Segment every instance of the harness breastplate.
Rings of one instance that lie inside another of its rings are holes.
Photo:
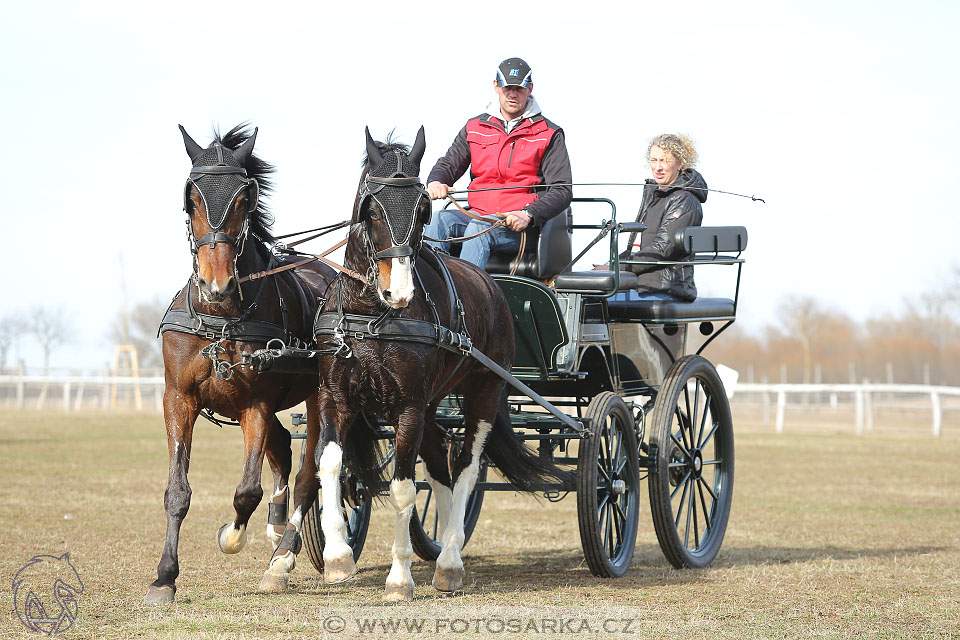
[[[318,313],[314,323],[314,339],[328,338],[362,340],[366,339],[385,340],[430,344],[453,351],[470,349],[471,341],[465,323],[462,305],[454,282],[445,264],[431,249],[421,251],[442,276],[447,289],[450,302],[450,318],[453,329],[444,326],[441,322],[435,304],[427,293],[427,301],[434,316],[433,321],[412,318],[394,317],[392,309],[378,316],[346,313],[343,308],[342,281],[338,283],[337,310]],[[419,269],[414,269],[422,291],[426,291],[420,278]]]

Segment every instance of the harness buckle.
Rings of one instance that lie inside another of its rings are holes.
[[[362,332],[358,331],[354,331],[352,337],[357,340],[364,340],[365,338],[364,334]]]

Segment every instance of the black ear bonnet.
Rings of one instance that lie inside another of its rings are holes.
[[[421,127],[413,150],[409,155],[399,150],[380,151],[367,133],[368,162],[372,168],[365,177],[358,202],[359,221],[366,221],[369,217],[370,198],[376,201],[382,210],[394,245],[408,245],[417,222],[425,226],[430,220],[433,207],[427,208],[427,213],[418,221],[417,212],[422,200],[429,197],[419,179],[419,163],[423,153],[423,131]]]
[[[248,178],[242,161],[252,151],[255,133],[236,152],[215,141],[206,149],[192,148],[187,142],[187,150],[191,155],[193,166],[184,188],[184,210],[189,212],[191,187],[196,187],[204,206],[209,227],[216,232],[223,226],[228,212],[243,191],[248,189],[247,213],[255,211],[258,205],[259,195],[259,186],[256,179]],[[184,130],[185,142],[188,136]],[[200,151],[194,155],[190,151]]]

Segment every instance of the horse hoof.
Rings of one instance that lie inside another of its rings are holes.
[[[448,592],[452,592],[462,588],[464,583],[465,571],[462,567],[457,569],[443,569],[437,565],[432,582],[433,587],[440,591]]]
[[[395,585],[387,584],[384,591],[383,600],[385,602],[389,602],[412,601],[414,597],[414,584],[403,584]]]
[[[289,573],[274,573],[268,570],[264,575],[258,588],[258,591],[264,593],[272,593],[283,592],[288,589],[290,576]]]
[[[174,585],[168,585],[160,586],[150,585],[147,593],[144,599],[143,604],[151,606],[173,603],[176,589]]]
[[[241,551],[245,546],[247,542],[246,528],[245,526],[235,530],[232,523],[226,523],[217,531],[217,540],[218,546],[223,553],[230,554],[235,554]]]
[[[326,584],[338,584],[349,580],[357,574],[357,567],[351,554],[341,559],[324,559],[324,579]]]

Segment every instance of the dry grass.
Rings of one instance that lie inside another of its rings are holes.
[[[454,597],[442,597],[429,586],[433,566],[415,561],[416,602],[401,607],[380,605],[380,595],[388,567],[392,511],[376,510],[356,581],[327,588],[304,556],[293,578],[294,592],[280,597],[254,593],[272,550],[263,535],[265,507],[254,516],[256,534],[242,554],[227,557],[216,550],[214,531],[232,516],[232,494],[241,469],[240,434],[203,423],[198,425],[190,477],[194,499],[183,529],[177,605],[150,610],[139,603],[154,577],[165,527],[162,503],[167,464],[162,422],[157,415],[51,414],[0,412],[0,519],[5,529],[0,565],[6,583],[33,554],[70,552],[85,586],[77,621],[64,638],[490,637],[504,625],[505,636],[744,638],[947,638],[960,637],[960,443],[955,430],[934,441],[924,423],[911,435],[880,433],[856,438],[845,423],[832,432],[772,434],[744,421],[738,423],[734,509],[724,546],[714,567],[704,571],[674,571],[662,559],[648,514],[643,513],[634,566],[623,580],[597,580],[588,573],[579,544],[574,495],[557,505],[509,494],[487,496],[475,539],[466,547],[467,589]],[[423,619],[423,632],[359,632],[357,619]],[[7,613],[0,624],[0,638],[33,637],[17,622],[11,592],[4,590]],[[334,615],[343,620],[347,629],[337,634]]]

